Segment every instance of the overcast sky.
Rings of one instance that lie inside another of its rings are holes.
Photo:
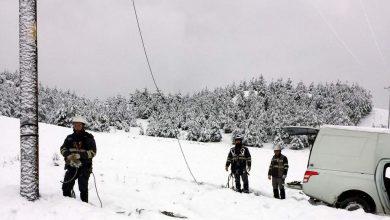
[[[376,107],[387,108],[388,97],[384,87],[390,85],[390,0],[384,0],[185,0],[136,0],[144,36],[157,82],[163,91],[188,93],[207,87],[212,88],[262,75],[268,80],[290,77],[294,82],[328,82],[340,80],[358,83],[373,92]],[[106,97],[129,92],[146,87],[153,88],[151,78],[148,74],[132,7],[131,0],[38,0],[39,79],[45,85],[69,89],[88,97]],[[13,71],[18,69],[18,0],[0,0],[0,71],[5,69]],[[364,4],[367,14],[367,18],[360,3]],[[368,24],[372,25],[372,33]]]

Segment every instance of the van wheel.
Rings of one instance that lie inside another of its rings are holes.
[[[348,198],[343,201],[340,203],[340,207],[349,211],[354,211],[359,209],[363,209],[365,212],[370,213],[374,212],[374,211],[367,201],[363,198],[359,197],[351,197],[353,198]]]

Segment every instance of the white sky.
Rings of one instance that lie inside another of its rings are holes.
[[[387,108],[388,97],[384,87],[390,85],[390,0],[362,0],[379,46],[384,56],[383,61],[371,33],[359,0],[185,0],[136,0],[144,36],[158,84],[162,90],[172,92],[192,92],[206,87],[211,88],[225,85],[234,81],[246,80],[263,74],[267,80],[291,77],[293,81],[316,82],[343,81],[356,82],[373,92],[376,107]],[[130,0],[38,0],[39,79],[43,84],[73,90],[88,97],[105,97],[128,92],[147,87],[152,89],[152,81],[148,73]],[[0,70],[6,69],[12,71],[18,69],[18,0],[0,0]]]

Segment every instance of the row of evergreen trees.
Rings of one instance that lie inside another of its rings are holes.
[[[301,82],[296,85],[289,79],[285,81],[281,79],[268,83],[261,77],[247,82],[243,82],[237,85],[233,84],[222,88],[218,88],[212,91],[204,90],[190,96],[175,95],[166,97],[164,102],[157,98],[151,98],[145,112],[153,112],[149,118],[150,123],[146,135],[169,137],[174,137],[179,130],[187,131],[187,139],[206,142],[211,141],[217,142],[221,140],[221,129],[224,133],[243,134],[245,138],[245,144],[249,146],[262,146],[263,143],[281,139],[288,142],[293,141],[283,133],[282,128],[286,126],[306,126],[317,127],[323,124],[346,125],[357,125],[361,118],[369,114],[372,109],[372,98],[369,92],[356,84],[350,85],[342,82],[315,85],[314,82],[308,86]],[[159,97],[154,94],[149,94],[146,90],[142,93],[147,97]]]
[[[70,127],[72,117],[76,115],[83,115],[89,121],[88,129],[102,132],[109,131],[111,127],[128,131],[132,127],[137,126],[133,110],[127,99],[120,96],[110,98],[103,101],[97,99],[93,100],[79,96],[69,91],[64,91],[54,88],[55,89],[46,87],[39,84],[39,106],[38,113],[40,122],[62,126]],[[5,116],[19,118],[20,115],[19,106],[20,101],[19,96],[19,87],[20,83],[19,74],[5,71],[0,74],[0,114]]]
[[[245,135],[245,145],[261,147],[263,143],[278,140],[297,142],[303,141],[288,139],[281,129],[285,126],[308,126],[317,127],[323,124],[346,125],[355,125],[372,110],[372,97],[368,91],[356,84],[349,84],[340,82],[321,84],[312,83],[308,86],[301,82],[295,85],[290,79],[286,80],[280,79],[267,83],[262,76],[247,82],[243,82],[212,90],[205,89],[194,94],[162,94],[152,93],[145,89],[141,91],[137,90],[126,97],[117,96],[103,100],[91,100],[67,91],[40,86],[39,109],[40,121],[61,126],[70,126],[70,118],[77,113],[86,116],[90,123],[89,129],[97,131],[107,131],[112,127],[128,131],[132,126],[136,126],[136,119],[147,119],[150,123],[142,132],[148,136],[169,137],[183,136],[188,140],[207,142],[219,142],[222,138],[221,132]],[[14,73],[4,72],[0,74],[0,114],[12,117],[18,117],[18,95],[19,84],[18,75]]]

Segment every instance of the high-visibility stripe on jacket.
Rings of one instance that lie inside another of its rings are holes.
[[[236,147],[231,148],[227,158],[226,165],[226,167],[229,167],[231,164],[231,168],[232,172],[235,172],[237,170],[245,170],[247,166],[248,167],[250,168],[251,166],[251,156],[249,151],[247,147],[240,147],[234,146]]]
[[[268,175],[272,176],[273,177],[277,177],[279,178],[283,176],[283,175],[287,175],[288,169],[289,168],[288,161],[287,157],[281,154],[278,156],[274,155],[272,159],[270,164],[269,169]]]
[[[66,158],[68,156],[73,153],[76,153],[80,155],[80,160],[83,165],[88,166],[92,165],[92,159],[96,154],[96,144],[93,135],[87,132],[83,131],[81,133],[77,133],[75,132],[67,137],[64,142],[60,149],[61,154]]]

